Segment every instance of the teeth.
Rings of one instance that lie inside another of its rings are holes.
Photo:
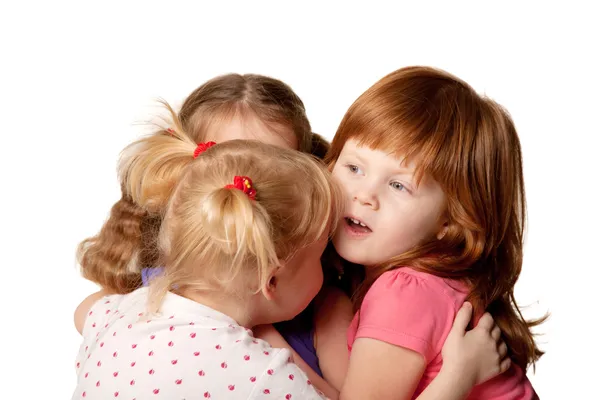
[[[365,227],[367,226],[363,223],[353,218],[349,218],[353,223],[359,225],[363,227]]]

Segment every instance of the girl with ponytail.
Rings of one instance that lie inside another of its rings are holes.
[[[214,142],[197,144],[186,133],[176,118],[168,134],[148,136],[124,149],[119,170],[126,195],[145,212],[156,213],[164,210],[158,236],[158,261],[165,269],[149,285],[125,294],[114,294],[103,297],[104,292],[89,296],[76,311],[76,324],[83,336],[77,363],[79,379],[74,398],[101,399],[117,396],[144,398],[260,398],[264,397],[313,399],[322,397],[291,359],[291,352],[273,348],[252,336],[251,327],[294,318],[310,303],[320,289],[323,281],[320,257],[328,241],[331,225],[338,217],[338,196],[327,169],[310,156],[297,151],[252,141],[233,140],[214,146]]]

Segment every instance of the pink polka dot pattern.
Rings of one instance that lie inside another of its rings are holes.
[[[225,398],[256,399],[319,399],[323,398],[314,388],[300,369],[293,363],[289,351],[271,348],[267,343],[253,338],[251,330],[241,327],[230,318],[210,308],[170,293],[166,297],[160,315],[150,317],[146,312],[147,289],[143,288],[127,295],[113,295],[101,299],[89,310],[83,331],[83,339],[75,365],[78,383],[72,398],[90,400],[115,398],[120,399],[218,399]]]

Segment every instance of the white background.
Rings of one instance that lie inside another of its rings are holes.
[[[369,0],[364,6],[280,2],[276,3],[241,2],[211,6],[103,1],[95,3],[20,2],[16,5],[3,2],[0,8],[0,111],[3,123],[0,138],[0,205],[4,216],[1,225],[0,398],[64,399],[70,396],[75,383],[74,360],[80,340],[71,320],[76,305],[95,288],[79,277],[74,258],[76,243],[98,231],[112,204],[119,198],[115,169],[118,152],[141,132],[139,124],[155,112],[153,100],[160,96],[177,106],[195,88],[215,75],[231,72],[267,74],[288,82],[304,100],[314,130],[330,139],[346,110],[356,97],[387,73],[404,66],[417,64],[437,66],[455,74],[507,107],[512,114],[522,139],[529,217],[524,269],[516,291],[528,317],[551,311],[551,319],[539,329],[541,345],[547,352],[529,376],[542,399],[597,398],[598,358],[597,327],[599,198],[598,124],[600,84],[598,54],[600,32],[592,8],[572,2],[562,4],[498,2],[498,7],[456,2],[383,5]]]

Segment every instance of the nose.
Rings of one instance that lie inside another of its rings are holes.
[[[360,187],[356,188],[353,198],[354,201],[358,201],[360,205],[368,207],[376,211],[379,207],[379,202],[378,197],[374,189],[367,185],[360,185],[359,183]]]

